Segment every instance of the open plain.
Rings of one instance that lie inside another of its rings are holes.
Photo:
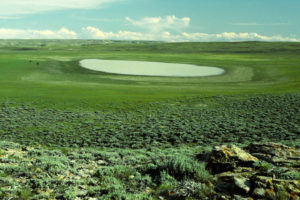
[[[196,43],[130,42],[89,40],[0,40],[0,199],[155,199],[210,199],[219,198],[220,191],[216,187],[216,178],[206,166],[209,161],[203,157],[204,152],[210,151],[214,145],[233,144],[243,148],[254,142],[266,143],[271,142],[284,144],[296,149],[300,149],[300,44],[285,42],[240,42],[226,43],[218,42]],[[93,59],[160,62],[220,67],[226,71],[221,75],[201,77],[169,77],[122,75],[94,71],[82,68],[79,63],[82,59]],[[278,166],[266,161],[254,162],[255,170],[276,169],[276,176],[286,180],[296,180],[300,178],[299,168],[291,171],[280,171]],[[263,197],[269,199],[279,199],[278,194],[298,196],[298,192],[275,189],[276,194]],[[250,190],[239,194],[246,197],[255,197],[253,182]]]

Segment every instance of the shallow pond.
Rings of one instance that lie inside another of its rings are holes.
[[[85,68],[91,70],[99,71],[108,73],[119,74],[131,75],[154,76],[160,76],[183,77],[198,77],[215,75],[219,75],[225,72],[223,69],[216,67],[200,66],[188,64],[165,63],[159,62],[154,62],[132,61],[111,60],[91,59],[87,59],[80,61],[80,65]]]

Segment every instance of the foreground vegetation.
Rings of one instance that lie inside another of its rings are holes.
[[[201,164],[186,156],[193,152],[193,150],[179,150],[175,149],[166,151],[156,148],[151,150],[138,150],[120,149],[108,150],[84,149],[76,150],[72,149],[55,150],[39,148],[31,148],[27,146],[21,146],[15,143],[1,142],[1,164],[0,185],[1,189],[0,196],[3,199],[18,196],[23,199],[40,199],[44,198],[49,199],[75,199],[76,197],[86,199],[92,198],[113,199],[150,199],[154,195],[158,197],[160,191],[169,188],[177,187],[180,182],[184,183],[184,176],[187,175],[194,179],[203,181],[211,177]],[[146,171],[158,167],[165,168],[159,173],[152,176],[145,173]],[[168,174],[166,170],[173,170],[178,171],[178,181],[173,177]],[[202,185],[199,182],[194,184]]]
[[[234,43],[179,43],[139,42],[88,41],[76,40],[72,41],[42,40],[0,40],[0,199],[20,198],[25,199],[150,199],[167,198],[167,190],[180,199],[211,199],[215,195],[214,184],[217,179],[205,169],[206,160],[197,158],[198,153],[210,149],[215,145],[234,143],[241,147],[253,142],[278,142],[300,149],[300,84],[300,43],[266,43],[256,42]],[[117,75],[91,71],[81,68],[77,62],[85,58],[118,59],[186,63],[224,68],[227,72],[220,76],[196,78],[147,77]],[[267,163],[255,163],[262,168],[271,166]],[[299,177],[296,172],[294,178]]]
[[[65,148],[57,149],[25,146],[10,142],[0,142],[0,199],[65,199],[69,200],[80,199],[143,199],[176,199],[180,200],[187,199],[245,199],[241,196],[250,196],[262,199],[281,200],[298,199],[300,195],[300,180],[299,161],[300,151],[295,151],[288,147],[268,144],[261,149],[250,149],[263,158],[245,166],[246,160],[252,157],[239,157],[246,153],[241,150],[236,151],[237,147],[231,146],[222,147],[224,152],[218,152],[209,158],[208,148],[198,147],[161,149],[157,148],[133,150],[129,149],[105,149],[87,148],[75,149]],[[232,166],[235,171],[227,172],[226,166]],[[224,173],[213,175],[216,168]],[[222,153],[226,155],[226,160],[222,157]]]

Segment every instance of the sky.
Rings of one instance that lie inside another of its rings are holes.
[[[193,42],[220,41],[287,41],[300,42],[300,0],[0,0],[0,39],[90,39],[113,40],[143,40],[176,42],[189,41]]]

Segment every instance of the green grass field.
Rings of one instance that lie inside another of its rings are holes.
[[[84,40],[0,40],[0,141],[0,157],[8,149],[32,148],[26,158],[12,158],[12,163],[19,161],[25,165],[21,167],[0,165],[0,186],[5,189],[13,186],[20,173],[25,173],[25,182],[19,182],[14,190],[0,190],[0,198],[19,197],[25,199],[54,199],[59,195],[69,199],[94,197],[104,199],[120,199],[125,196],[131,199],[157,199],[163,188],[179,187],[182,181],[192,180],[205,185],[202,177],[210,178],[206,171],[196,164],[193,156],[198,152],[217,144],[232,143],[242,146],[255,141],[274,141],[300,148],[300,43],[275,42],[201,43],[120,42]],[[79,61],[87,58],[167,62],[168,63],[181,63],[220,67],[226,70],[225,74],[218,76],[191,78],[132,76],[109,74],[87,70],[79,66]],[[105,170],[98,168],[91,172],[91,178],[83,182],[70,178],[70,186],[57,177],[68,170],[73,174],[80,177],[80,166],[73,166],[71,162],[77,162],[87,168],[94,168],[86,162],[95,162],[100,159],[107,163]],[[172,177],[166,168],[182,162],[188,165],[181,171],[182,177]],[[159,174],[153,175],[146,174],[151,168],[150,163],[163,171]],[[208,188],[198,192],[195,199],[212,194]],[[38,179],[44,181],[33,184],[37,171],[43,171]],[[194,174],[193,166],[203,169],[203,175]],[[163,161],[178,154],[176,159],[167,164]],[[36,161],[40,157],[44,158],[45,167]],[[35,160],[33,168],[26,166],[31,159]],[[80,196],[78,190],[88,192]],[[185,178],[186,172],[193,175]],[[89,189],[79,187],[86,184]],[[52,179],[47,180],[47,172]],[[95,182],[102,183],[96,187]],[[131,175],[137,178],[131,180]],[[134,187],[134,191],[129,190]]]
[[[0,93],[1,99],[13,98],[21,102],[32,102],[36,105],[43,106],[53,106],[74,108],[82,103],[86,104],[86,108],[94,109],[98,106],[102,107],[115,102],[119,107],[124,102],[129,104],[170,101],[186,97],[201,96],[224,95],[262,94],[269,93],[273,94],[299,92],[299,79],[300,47],[299,43],[266,43],[256,42],[234,43],[176,43],[172,44],[164,43],[143,43],[139,44],[131,43],[95,43],[75,40],[74,42],[68,41],[1,41],[0,60],[1,71],[0,78],[1,89]],[[221,76],[201,78],[169,78],[147,77],[128,76],[104,74],[83,69],[78,66],[78,61],[85,58],[93,58],[110,59],[156,61],[174,63],[187,63],[199,65],[222,67],[227,72]]]

